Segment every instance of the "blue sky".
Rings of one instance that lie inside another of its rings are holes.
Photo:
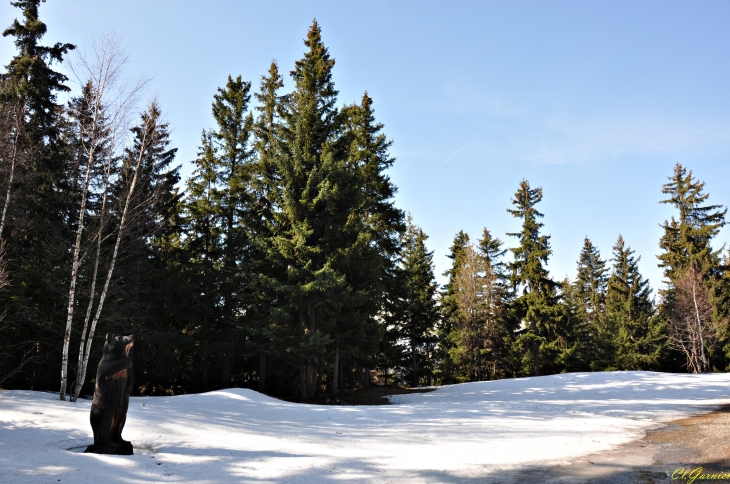
[[[82,0],[50,0],[41,6],[41,18],[48,26],[47,42],[64,41],[82,46],[104,32],[116,32],[131,57],[127,70],[130,77],[153,76],[149,94],[158,96],[171,124],[179,161],[185,165],[194,158],[202,129],[211,127],[210,105],[216,88],[224,84],[228,74],[239,75],[256,85],[274,57],[286,73],[305,50],[301,41],[315,16],[322,26],[324,40],[337,62],[334,75],[342,104],[356,102],[366,89],[374,99],[377,116],[394,142],[391,153],[398,159],[390,173],[399,190],[396,200],[429,235],[438,275],[450,266],[446,254],[456,232],[462,228],[476,240],[485,226],[511,246],[515,243],[504,233],[518,230],[519,222],[505,211],[521,179],[543,188],[544,233],[552,235],[553,254],[549,266],[555,278],[572,277],[584,236],[591,238],[606,259],[619,233],[642,257],[640,268],[655,289],[661,284],[661,272],[656,265],[661,222],[672,215],[671,207],[660,205],[661,187],[678,161],[704,181],[712,203],[730,205],[730,27],[730,3],[717,1],[464,2],[448,5],[444,2],[200,2],[156,1],[94,2]],[[0,39],[0,60],[5,65],[15,51],[10,39]],[[19,13],[7,3],[0,6],[3,28]],[[718,246],[728,239],[730,229],[719,234]]]

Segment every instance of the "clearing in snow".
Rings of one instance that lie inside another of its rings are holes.
[[[57,395],[30,391],[1,391],[0,398],[0,481],[4,482],[75,482],[245,482],[270,483],[385,482],[498,482],[520,470],[565,464],[584,455],[600,453],[644,436],[646,431],[668,421],[708,412],[730,402],[730,374],[673,374],[646,372],[610,372],[602,373],[578,373],[443,386],[432,392],[389,397],[394,406],[325,406],[288,403],[245,389],[231,389],[193,395],[131,398],[124,437],[135,445],[135,456],[111,456],[80,453],[93,441],[89,419],[90,401],[60,402]]]

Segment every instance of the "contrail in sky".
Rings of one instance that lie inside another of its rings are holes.
[[[472,141],[483,133],[489,127],[487,126],[486,126],[479,132],[458,149],[450,156],[434,169],[434,173],[456,155]]]

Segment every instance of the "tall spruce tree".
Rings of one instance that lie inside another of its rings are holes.
[[[719,270],[721,249],[714,250],[710,244],[725,224],[725,216],[728,210],[719,205],[706,204],[709,194],[704,192],[705,183],[698,180],[680,164],[676,164],[669,182],[663,186],[662,192],[670,197],[660,203],[673,205],[679,211],[677,219],[673,216],[671,221],[665,221],[662,225],[664,233],[660,241],[660,247],[664,252],[658,256],[666,278],[671,282],[674,278],[676,272],[690,265],[695,265],[702,272],[704,277],[709,277]]]
[[[203,131],[198,156],[194,161],[194,172],[187,182],[187,195],[184,202],[184,227],[185,231],[184,250],[188,276],[193,291],[194,303],[192,307],[196,309],[197,321],[186,331],[197,341],[197,366],[200,370],[196,372],[202,381],[200,387],[204,392],[210,389],[210,354],[215,340],[216,330],[220,324],[222,309],[218,297],[221,284],[220,263],[222,256],[222,214],[220,208],[220,183],[212,136],[209,132]]]
[[[516,327],[515,321],[509,309],[514,296],[510,286],[508,268],[503,258],[507,251],[503,246],[503,242],[498,238],[493,236],[485,226],[478,242],[478,252],[483,261],[485,273],[484,299],[487,306],[486,321],[486,341],[485,354],[490,366],[486,371],[490,379],[502,378],[514,374],[514,367],[511,356],[512,335]]]
[[[214,155],[218,173],[222,244],[221,277],[220,296],[223,304],[218,343],[221,355],[221,384],[224,388],[230,385],[231,375],[231,362],[237,351],[239,335],[236,328],[241,326],[239,315],[245,303],[242,299],[247,287],[243,278],[248,272],[241,270],[248,261],[249,246],[247,232],[241,228],[249,225],[256,199],[253,186],[255,163],[251,137],[254,117],[248,111],[251,82],[243,82],[240,75],[235,80],[229,76],[225,88],[219,88],[214,98],[212,110],[217,127],[210,132],[216,148]]]
[[[723,281],[723,274],[727,269],[720,259],[723,248],[713,249],[712,242],[724,225],[727,211],[723,206],[707,204],[709,194],[704,192],[705,183],[698,180],[680,164],[676,164],[668,183],[664,184],[662,192],[669,197],[659,203],[673,205],[679,214],[662,224],[664,231],[659,244],[662,252],[659,256],[659,266],[663,268],[667,286],[659,292],[662,296],[661,314],[674,328],[676,322],[683,319],[684,311],[676,300],[676,286],[680,280],[687,282],[687,278],[695,279],[699,276],[700,292],[706,293],[711,315],[707,323],[713,334],[709,334],[699,351],[702,356],[704,372],[711,364],[705,354],[710,348],[705,348],[707,342],[719,340],[725,345],[725,355],[714,355],[717,366],[724,367],[730,353],[730,335],[724,322],[730,314],[724,309],[727,305],[722,301],[730,299],[727,288]],[[675,348],[684,346],[678,341],[674,341]],[[699,312],[695,311],[695,319],[699,319]]]
[[[437,363],[437,377],[443,384],[452,384],[457,382],[457,368],[452,356],[454,351],[456,351],[458,335],[455,330],[458,323],[458,308],[456,299],[455,278],[461,264],[461,257],[469,242],[469,235],[461,229],[455,237],[447,257],[452,260],[452,267],[442,274],[449,279],[442,289],[440,297],[441,307],[441,317],[437,327],[438,344],[436,353]]]
[[[634,258],[634,252],[620,235],[613,249],[612,270],[608,280],[605,306],[607,331],[613,334],[614,363],[610,369],[629,370],[648,370],[656,368],[666,347],[666,342],[662,322],[655,315],[655,311],[651,297],[651,289],[648,281],[641,276],[638,267],[639,258]]]
[[[23,164],[15,163],[11,183],[10,170],[0,174],[0,185],[10,197],[6,199],[3,230],[0,236],[5,243],[7,270],[11,283],[3,289],[7,304],[8,324],[3,339],[11,341],[9,357],[0,361],[0,378],[23,362],[30,362],[30,366],[16,373],[10,384],[25,387],[50,388],[60,370],[61,357],[56,363],[34,368],[33,363],[42,363],[64,343],[57,336],[63,333],[62,324],[66,282],[57,267],[68,267],[69,257],[65,242],[71,239],[67,213],[71,206],[69,190],[64,181],[64,148],[60,133],[59,113],[63,111],[56,101],[57,93],[70,90],[65,84],[66,77],[52,68],[53,62],[60,63],[73,45],[60,43],[50,46],[40,45],[47,26],[39,18],[39,0],[21,0],[10,3],[23,11],[23,21],[16,20],[3,33],[4,37],[13,36],[17,52],[0,76],[0,101],[13,118],[12,126],[24,136],[16,137],[13,149]]]
[[[439,319],[439,310],[436,299],[437,287],[433,271],[433,252],[429,252],[424,244],[428,238],[421,228],[414,225],[409,217],[407,221],[407,229],[404,235],[403,248],[401,255],[401,265],[403,290],[402,297],[398,305],[398,325],[401,338],[407,342],[407,348],[404,348],[404,373],[410,376],[410,383],[413,388],[419,386],[420,377],[419,364],[428,363],[426,350],[428,346],[435,338],[435,329]]]
[[[549,243],[549,236],[541,235],[540,230],[544,225],[537,220],[543,216],[535,207],[542,199],[542,188],[531,188],[527,180],[523,180],[513,198],[514,209],[508,209],[509,213],[522,220],[522,231],[508,234],[519,239],[520,246],[510,249],[513,254],[513,261],[510,265],[511,272],[510,281],[517,294],[515,305],[522,324],[519,336],[516,341],[518,347],[531,353],[533,375],[540,375],[542,366],[553,363],[553,360],[541,361],[541,352],[554,351],[555,331],[560,320],[561,310],[559,303],[559,295],[556,290],[558,285],[550,277],[546,267],[548,259],[552,252]]]
[[[288,270],[278,290],[288,293],[295,303],[291,320],[297,343],[291,350],[298,355],[300,367],[300,392],[303,400],[314,397],[320,388],[327,349],[336,337],[336,325],[343,309],[352,305],[353,291],[344,271],[348,249],[357,242],[359,221],[353,214],[361,199],[358,170],[354,170],[348,160],[346,139],[342,136],[343,118],[336,106],[337,94],[332,77],[334,62],[322,41],[320,25],[314,21],[304,42],[307,50],[292,72],[295,87],[282,104],[279,149],[275,161],[276,190],[272,193],[273,203],[278,209],[272,212],[277,230],[271,241],[282,264]]]
[[[279,286],[276,281],[283,280],[287,274],[276,253],[276,247],[269,243],[277,232],[276,220],[274,214],[279,178],[276,170],[278,153],[280,149],[282,96],[279,92],[284,83],[276,62],[272,61],[268,73],[261,78],[259,92],[253,94],[260,105],[255,108],[259,113],[253,128],[254,132],[257,163],[253,181],[257,197],[254,213],[247,228],[250,249],[249,260],[250,296],[246,311],[251,313],[247,351],[253,355],[258,355],[258,392],[267,392],[267,359],[276,358],[282,368],[286,353],[280,349],[293,346],[293,342],[287,339],[292,336],[287,330],[287,295],[277,290]]]
[[[608,277],[606,263],[601,257],[598,249],[586,236],[577,263],[577,276],[571,288],[566,288],[566,292],[570,292],[574,300],[575,309],[574,318],[584,324],[581,343],[578,351],[582,368],[587,362],[594,371],[609,367],[613,362],[614,352],[611,345],[614,335],[605,327],[605,301]]]

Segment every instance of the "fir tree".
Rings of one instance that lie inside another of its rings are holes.
[[[9,359],[0,362],[0,376],[24,362],[42,362],[61,345],[58,335],[63,333],[65,287],[67,283],[62,273],[53,269],[69,266],[70,257],[65,242],[71,239],[70,226],[66,223],[72,206],[71,195],[64,179],[64,148],[60,134],[59,114],[63,111],[56,101],[57,93],[70,90],[65,85],[66,77],[52,68],[53,62],[60,63],[73,45],[58,43],[52,46],[44,46],[40,43],[47,27],[38,17],[39,0],[22,0],[10,3],[23,11],[23,21],[16,20],[2,34],[13,37],[17,52],[0,76],[0,103],[11,118],[16,133],[22,133],[14,142],[14,170],[2,173],[0,181],[4,194],[10,194],[5,203],[1,237],[5,243],[7,267],[10,283],[5,289],[9,327],[2,338],[12,342]],[[33,370],[29,367],[15,374],[20,386],[49,387],[60,372],[60,357],[58,363]]]
[[[458,308],[456,299],[455,278],[461,264],[461,256],[469,243],[469,236],[463,231],[459,231],[455,237],[447,257],[452,260],[452,267],[442,275],[449,277],[441,292],[441,318],[437,327],[438,342],[437,351],[437,375],[443,384],[452,384],[457,382],[456,372],[457,372],[456,364],[453,360],[452,356],[456,348],[458,336],[455,331],[458,315]]]
[[[656,317],[649,284],[641,275],[638,268],[639,258],[634,257],[634,251],[626,245],[623,239],[620,235],[613,249],[612,271],[608,280],[605,307],[607,324],[607,331],[613,334],[614,360],[614,369],[627,370],[646,370],[656,368],[666,344],[660,319]]]
[[[729,300],[727,286],[722,283],[723,275],[727,268],[721,261],[720,255],[723,249],[712,249],[712,242],[724,225],[727,211],[720,205],[706,204],[710,194],[704,192],[705,184],[697,179],[681,165],[677,164],[672,175],[661,191],[670,197],[660,202],[673,205],[678,211],[678,217],[665,222],[662,226],[664,231],[659,244],[663,252],[659,257],[659,266],[663,268],[667,287],[661,290],[662,299],[661,314],[670,323],[670,327],[676,327],[684,312],[676,300],[676,285],[681,279],[686,287],[689,279],[700,278],[702,288],[697,288],[703,293],[707,293],[712,316],[707,324],[714,331],[707,335],[706,342],[713,342],[719,339],[725,342],[730,340],[724,322],[730,313],[725,310],[724,300]],[[706,349],[703,344],[701,350],[704,371],[709,368],[709,362],[705,356]],[[676,341],[676,331],[672,331],[673,347],[685,347],[680,341]],[[715,355],[719,366],[724,366],[722,355]],[[725,361],[730,353],[730,344],[726,344]]]
[[[553,361],[541,362],[541,351],[546,351],[554,345],[555,330],[560,318],[559,296],[556,291],[558,285],[550,278],[546,265],[551,252],[548,236],[539,235],[543,224],[537,220],[544,216],[534,208],[542,199],[542,188],[532,189],[527,181],[523,180],[512,201],[515,208],[507,211],[522,221],[522,231],[508,234],[519,239],[520,246],[511,249],[514,259],[510,266],[511,272],[510,281],[517,294],[515,304],[522,323],[522,329],[516,343],[520,348],[529,350],[532,354],[532,367],[533,375],[540,375],[542,365]]]
[[[222,254],[220,296],[223,302],[219,339],[222,360],[221,383],[224,388],[230,385],[232,354],[237,348],[235,328],[239,325],[237,315],[245,304],[242,300],[246,284],[241,279],[243,265],[248,262],[249,247],[247,233],[240,227],[250,225],[249,217],[254,213],[253,209],[256,199],[253,187],[255,165],[251,140],[253,117],[248,111],[251,82],[243,82],[240,76],[233,80],[229,75],[225,88],[219,88],[214,98],[212,110],[217,126],[211,133],[216,149],[214,154],[220,187],[219,198],[221,216]]]
[[[676,272],[691,265],[697,266],[706,278],[719,269],[719,256],[721,249],[713,250],[711,242],[725,224],[725,217],[727,210],[720,205],[711,205],[705,204],[710,195],[704,192],[704,183],[697,180],[682,165],[676,164],[673,176],[669,178],[670,182],[664,185],[662,192],[670,198],[659,202],[672,205],[679,211],[678,218],[672,217],[671,221],[665,221],[662,226],[665,232],[660,241],[660,248],[665,252],[658,256],[667,281],[672,281]]]
[[[513,297],[509,281],[508,267],[503,258],[507,251],[503,246],[502,241],[491,234],[488,229],[484,227],[481,239],[477,242],[479,254],[483,261],[485,274],[484,299],[487,306],[486,323],[486,342],[485,353],[491,364],[490,379],[502,378],[514,374],[510,349],[512,338],[516,325],[509,310]]]
[[[221,309],[218,296],[221,283],[220,269],[222,254],[222,216],[220,202],[220,186],[212,135],[204,130],[198,155],[194,163],[195,169],[187,184],[187,195],[184,203],[185,253],[191,285],[195,288],[193,307],[197,309],[197,323],[186,329],[198,343],[198,365],[201,369],[201,389],[206,392],[209,388],[209,355],[221,316]]]
[[[436,297],[437,288],[433,271],[433,253],[428,251],[425,245],[427,237],[420,228],[414,225],[409,217],[407,221],[407,230],[404,235],[403,248],[401,256],[401,268],[403,280],[403,294],[398,306],[399,319],[398,324],[400,337],[406,339],[408,346],[405,357],[410,361],[410,368],[404,371],[410,374],[410,382],[412,387],[419,386],[419,361],[425,360],[427,346],[434,338],[434,331],[439,319],[439,314]]]
[[[296,348],[291,349],[300,357],[300,389],[303,400],[314,397],[318,390],[323,370],[323,356],[334,339],[337,321],[344,308],[351,307],[353,294],[344,272],[348,249],[358,240],[360,221],[353,213],[361,201],[359,174],[347,161],[347,140],[342,136],[343,118],[335,106],[337,93],[332,78],[334,63],[322,41],[320,26],[314,21],[305,40],[307,51],[291,73],[295,86],[294,92],[286,96],[281,112],[282,119],[278,152],[275,161],[276,190],[272,195],[272,202],[277,209],[273,213],[276,230],[271,243],[287,273],[278,290],[289,294],[295,306],[292,316],[293,331],[298,332]]]
[[[605,326],[605,300],[608,277],[606,263],[601,257],[598,248],[586,237],[577,262],[577,278],[570,288],[565,287],[566,301],[572,299],[573,303],[565,303],[569,306],[573,305],[572,314],[576,324],[584,324],[577,356],[580,361],[579,365],[583,370],[588,363],[593,370],[600,370],[611,365],[613,361],[614,352],[611,345],[614,336]]]

